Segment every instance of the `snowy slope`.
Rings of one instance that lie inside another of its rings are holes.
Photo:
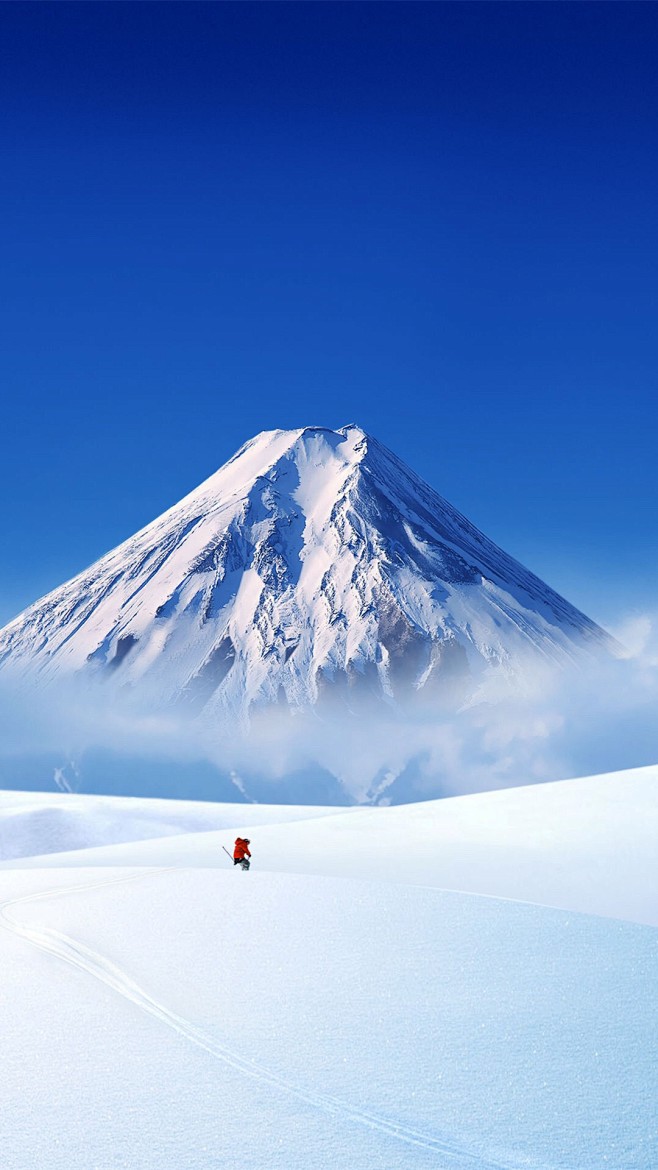
[[[486,670],[499,666],[508,672],[521,668],[528,653],[559,664],[574,658],[582,647],[610,648],[613,642],[592,622],[496,546],[382,446],[356,426],[334,431],[316,428],[260,433],[192,494],[83,573],[32,606],[0,632],[0,666],[14,675],[37,670],[42,682],[72,676],[102,679],[107,688],[136,695],[160,709],[165,703],[210,717],[240,713],[283,700],[296,711],[337,695],[351,706],[372,694],[401,702],[418,691],[433,703],[451,686],[461,697]]]
[[[655,1120],[657,931],[645,927],[435,890],[335,877],[192,869],[103,871],[84,870],[4,872],[0,938],[4,1010],[0,1020],[3,1067],[0,1089],[3,1170],[45,1166],[52,1170],[206,1170],[237,1166],[246,1170],[522,1170],[655,1170],[658,1160]]]
[[[463,891],[533,902],[575,911],[605,915],[658,926],[658,899],[654,878],[658,856],[658,767],[389,808],[307,809],[284,806],[207,805],[206,817],[222,829],[185,834],[189,813],[172,809],[170,833],[178,815],[179,836],[137,841],[137,825],[154,823],[159,802],[60,797],[63,805],[70,799],[85,819],[87,837],[104,837],[104,846],[56,854],[53,840],[44,841],[40,826],[31,822],[32,837],[20,840],[24,860],[17,863],[28,867],[135,866],[213,867],[231,864],[222,851],[238,833],[252,838],[255,870],[357,878]],[[129,820],[133,843],[118,844],[121,815]],[[12,824],[0,818],[0,838],[9,841]],[[111,819],[105,810],[115,804]]]
[[[89,796],[65,793],[0,792],[0,861],[5,862],[36,855],[80,851],[121,843],[222,829],[241,828],[245,816],[244,805],[189,801]],[[255,825],[299,819],[307,820],[335,812],[333,808],[264,805],[249,808],[250,823]]]
[[[218,1170],[237,1165],[247,1170],[576,1170],[656,1170],[655,1059],[658,1031],[658,930],[636,922],[658,922],[654,882],[658,812],[658,767],[402,807],[334,809],[171,803],[168,830],[218,817],[223,828],[113,845],[122,816],[131,830],[155,825],[163,802],[85,797],[2,794],[0,820],[34,808],[67,807],[108,843],[102,847],[25,860],[0,870],[0,958],[2,981],[0,1110],[2,1170],[94,1170]],[[254,862],[248,875],[233,868],[220,850],[239,832],[251,836]],[[43,826],[31,821],[33,849],[43,845]],[[577,913],[584,908],[637,921]],[[510,898],[552,902],[558,910]]]

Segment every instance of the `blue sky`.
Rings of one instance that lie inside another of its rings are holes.
[[[658,554],[655,536],[658,337],[658,12],[653,4],[344,3],[270,4],[15,4],[0,5],[0,228],[3,540],[0,555],[0,621],[8,618],[138,529],[216,469],[247,438],[263,428],[358,423],[385,442],[494,539],[596,619],[610,623],[629,610],[655,607]]]

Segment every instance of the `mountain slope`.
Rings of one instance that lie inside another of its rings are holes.
[[[595,624],[490,541],[385,448],[354,425],[337,431],[315,428],[261,433],[185,499],[94,565],[28,609],[0,632],[0,667],[54,680],[73,673],[101,679],[112,688],[130,689],[158,705],[173,704],[193,712],[236,715],[283,700],[295,710],[340,698],[350,704],[375,696],[399,702],[418,692],[432,702],[450,683],[462,697],[491,666],[513,673],[530,653],[557,663],[571,660],[584,647],[608,649],[613,643]]]

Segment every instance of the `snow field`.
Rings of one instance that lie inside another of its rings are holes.
[[[28,857],[14,864],[49,866],[215,866],[227,863],[221,844],[231,849],[236,833],[253,838],[256,870],[346,876],[472,892],[613,917],[658,926],[658,896],[653,878],[658,864],[658,766],[617,773],[388,808],[334,808],[250,805],[197,805],[194,813],[199,829],[213,828],[212,832],[181,833],[161,839],[117,844],[116,827],[123,815],[136,839],[140,825],[162,822],[164,801],[116,800],[117,814],[111,819],[106,810],[111,798],[59,796],[61,809],[69,798],[87,822],[86,836],[106,842],[99,848],[39,857],[43,847],[37,824],[21,846]],[[170,802],[170,833],[177,823],[182,830],[191,814],[184,803]],[[8,835],[0,799],[0,842]],[[20,794],[6,794],[7,799],[21,800]]]
[[[0,793],[0,840],[10,841],[17,826],[24,857],[0,870],[0,1045],[0,1163],[3,1170],[220,1170],[238,1165],[246,1170],[651,1170],[657,1166],[658,918],[654,883],[658,797],[658,767],[408,806],[348,809],[221,805],[40,794]],[[254,864],[248,875],[235,869],[222,851],[238,834],[251,836]],[[73,824],[79,839],[104,841],[101,847],[44,854],[71,841]],[[127,841],[162,825],[170,836]]]
[[[541,1167],[556,1170],[653,1170],[658,1162],[654,1108],[658,935],[649,928],[507,902],[364,880],[227,870],[35,870],[4,873],[5,899],[51,889],[56,894],[4,906],[1,919],[12,1011],[4,1014],[3,1048],[11,1075],[2,1082],[3,1164],[10,1170],[34,1165],[172,1170],[238,1165],[246,1167],[441,1168]]]
[[[246,805],[163,799],[91,796],[67,793],[0,791],[0,860],[12,862],[42,854],[69,853],[104,846],[211,830],[240,828],[244,820]],[[255,825],[278,820],[292,821],[298,818],[305,820],[335,812],[334,808],[326,809],[320,806],[276,806],[261,804],[249,808],[249,820]]]

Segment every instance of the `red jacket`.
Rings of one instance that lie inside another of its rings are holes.
[[[246,839],[237,838],[235,842],[234,853],[233,855],[234,859],[242,860],[246,856],[251,858],[251,855],[248,844]]]

